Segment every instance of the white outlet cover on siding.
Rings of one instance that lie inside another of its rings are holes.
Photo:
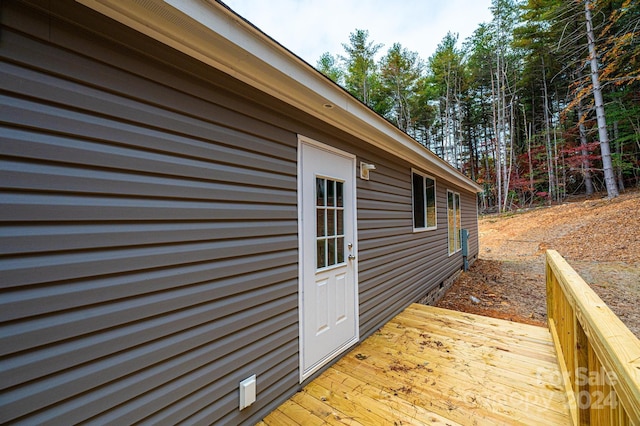
[[[248,378],[241,381],[239,387],[239,409],[241,410],[251,405],[256,401],[256,375],[252,375],[252,376]]]

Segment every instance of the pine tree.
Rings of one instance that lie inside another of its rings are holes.
[[[345,84],[347,90],[369,107],[373,107],[374,88],[376,87],[377,71],[375,55],[383,45],[369,41],[369,32],[366,30],[356,29],[349,37],[350,44],[342,44],[347,56],[340,57],[346,65]]]
[[[414,129],[415,111],[413,110],[415,103],[411,101],[415,95],[422,73],[423,65],[417,53],[409,51],[401,46],[399,43],[394,43],[380,62],[380,80],[382,93],[391,101],[391,107],[387,117],[400,129],[411,134],[415,134]]]
[[[340,67],[338,62],[336,58],[328,52],[324,52],[316,63],[316,69],[335,82],[340,85],[343,85],[344,71]]]

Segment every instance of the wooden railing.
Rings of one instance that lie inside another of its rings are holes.
[[[640,425],[640,341],[633,334],[556,251],[548,250],[546,258],[547,308],[549,328],[555,344],[568,395],[574,424],[609,425]]]

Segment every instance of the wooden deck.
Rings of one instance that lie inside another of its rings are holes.
[[[264,419],[259,425],[469,425],[566,425],[571,423],[566,394],[550,333],[547,329],[421,305],[414,303]]]

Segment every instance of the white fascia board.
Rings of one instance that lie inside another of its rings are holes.
[[[482,188],[357,100],[312,67],[223,5],[213,0],[75,0],[80,3],[194,58],[226,73],[317,118],[375,146],[395,155],[442,178],[447,179],[472,192],[481,192]],[[333,108],[325,108],[324,104],[331,104]]]

